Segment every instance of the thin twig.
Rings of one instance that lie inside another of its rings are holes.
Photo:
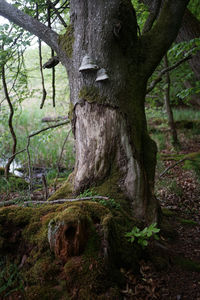
[[[68,119],[67,121],[53,125],[42,129],[36,132],[31,134],[32,135],[27,136],[27,139],[31,139],[30,138],[39,134],[42,132],[43,132],[49,129],[54,128],[65,125],[70,123],[70,122]],[[9,159],[10,159],[15,156],[27,150],[27,147],[13,154]]]
[[[40,105],[40,109],[42,109],[44,105],[44,103],[46,99],[47,93],[45,87],[44,76],[43,71],[42,54],[42,50],[41,39],[38,39],[39,55],[39,61],[41,77],[42,85],[42,100]],[[36,2],[36,18],[38,21],[39,17],[39,12],[38,5]]]
[[[56,124],[50,126],[37,131],[29,135],[30,138],[34,136],[39,134],[39,133],[43,132],[52,128],[55,128],[60,126],[65,125],[70,123],[70,120],[67,120],[67,121]]]
[[[157,78],[151,82],[150,86],[149,87],[146,92],[146,94],[152,91],[157,84],[158,83],[161,81],[164,74],[176,68],[181,64],[186,61],[192,58],[192,55],[189,55],[184,58],[178,61],[178,62],[171,66],[162,70],[159,74]]]
[[[28,158],[28,164],[29,180],[29,191],[32,191],[33,184],[32,175],[31,160],[29,149],[30,143],[30,137],[28,137],[27,145],[26,146],[26,150]]]
[[[62,17],[58,10],[50,0],[47,0],[47,2],[51,8],[52,8],[59,19],[64,27],[67,27],[67,25],[63,18]]]
[[[55,107],[55,98],[56,94],[55,83],[55,68],[53,65],[52,70],[52,97],[53,107]],[[48,5],[47,12],[48,22],[48,26],[51,30],[51,7],[53,7],[56,11],[56,9],[52,3],[50,2],[52,1],[47,0]],[[55,57],[54,56],[54,51],[55,50],[51,49],[51,58]],[[59,12],[58,15],[60,16]]]
[[[48,187],[46,178],[44,174],[42,174],[42,180],[44,188],[44,197],[46,201],[48,198]]]
[[[57,173],[56,177],[54,181],[54,190],[56,190],[57,180],[59,176],[60,172],[60,161],[61,161],[64,150],[65,145],[69,137],[70,133],[72,129],[70,129],[69,132],[68,132],[66,137],[62,146],[61,152],[59,158],[57,162]]]
[[[59,175],[60,169],[60,164],[64,150],[65,145],[69,137],[71,130],[71,128],[68,132],[66,137],[63,143],[60,155],[57,163],[58,173]]]
[[[13,122],[14,111],[13,106],[11,100],[9,96],[5,75],[5,67],[3,64],[2,69],[2,82],[4,90],[5,96],[9,106],[10,112],[8,123],[10,131],[13,141],[12,151],[13,155],[12,158],[9,158],[7,163],[5,167],[5,176],[7,180],[9,175],[10,166],[15,157],[16,148],[17,144],[17,140],[16,135],[14,130],[12,120]]]
[[[0,202],[0,207],[7,206],[15,204],[16,205],[20,205],[22,204],[26,206],[26,205],[33,204],[47,204],[45,205],[52,204],[61,204],[66,202],[70,202],[85,201],[95,199],[109,200],[109,197],[99,196],[93,196],[89,197],[78,198],[66,199],[61,199],[49,201],[26,201],[18,203],[16,203],[16,200],[9,200],[4,202]]]
[[[188,158],[184,158],[180,160],[174,164],[166,168],[159,176],[159,178],[160,178],[165,175],[168,171],[176,166],[186,160],[191,160]]]

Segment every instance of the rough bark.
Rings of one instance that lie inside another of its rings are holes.
[[[186,10],[183,19],[181,28],[180,29],[178,35],[176,39],[176,42],[190,41],[191,39],[198,38],[200,37],[200,22],[187,8]],[[200,80],[200,52],[198,52],[189,62],[190,65],[195,75],[196,80]]]
[[[146,82],[175,38],[188,0],[166,1],[156,25],[147,33],[141,37],[137,38],[137,23],[134,10],[130,0],[107,0],[103,1],[83,0],[71,0],[70,15],[71,23],[68,27],[65,34],[59,38],[58,52],[62,52],[62,60],[68,72],[70,86],[71,112],[76,151],[76,162],[74,172],[68,183],[73,184],[73,191],[77,194],[87,188],[94,187],[101,194],[107,194],[126,201],[134,216],[149,222],[157,219],[158,203],[153,194],[156,157],[156,147],[147,134],[146,122],[144,110],[144,102],[146,91]],[[96,82],[97,70],[78,72],[83,58],[86,54],[91,56],[99,68],[107,69],[109,80]],[[8,18],[9,13],[4,13]],[[1,0],[0,4],[6,2]],[[36,29],[34,34],[38,34]]]
[[[199,38],[200,36],[200,21],[187,9],[186,8],[183,18],[182,23],[180,29],[176,38],[176,42],[178,43],[186,41],[190,42],[189,41],[195,38]],[[149,31],[154,22],[155,18],[158,14],[158,0],[139,0],[143,3],[148,6],[148,7],[150,11],[150,16],[148,21],[144,29]],[[193,56],[189,63],[192,70],[194,72],[195,80],[200,80],[200,52],[197,53],[197,54]],[[191,99],[192,104],[195,104],[200,105],[199,102],[199,95],[193,95]],[[186,83],[186,89],[188,86],[192,87],[192,83]],[[162,0],[162,4],[163,6],[163,2]]]

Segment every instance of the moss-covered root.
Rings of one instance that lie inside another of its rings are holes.
[[[0,259],[6,257],[8,264],[13,264],[17,267],[17,271],[19,282],[23,282],[24,294],[25,299],[121,299],[119,290],[123,282],[123,277],[119,271],[121,266],[131,266],[133,267],[138,258],[134,249],[128,242],[124,235],[135,224],[130,224],[130,219],[126,218],[120,210],[115,217],[109,209],[96,202],[85,201],[85,202],[78,201],[73,203],[67,203],[60,205],[47,205],[35,208],[27,207],[28,208],[14,206],[0,209]],[[12,289],[17,288],[17,281],[12,283]]]
[[[73,197],[73,183],[74,175],[72,172],[68,177],[68,178],[64,184],[52,195],[48,198],[48,202],[49,201],[60,199]]]

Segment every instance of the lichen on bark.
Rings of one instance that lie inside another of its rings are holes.
[[[59,36],[59,43],[60,47],[64,50],[68,58],[71,58],[72,56],[73,48],[73,44],[75,39],[74,37],[74,33],[73,26],[70,24],[69,24],[66,29],[66,32],[62,35]]]

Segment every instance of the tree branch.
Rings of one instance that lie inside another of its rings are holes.
[[[69,121],[71,120],[67,120],[67,121],[61,123],[55,124],[50,126],[37,131],[33,133],[28,136],[30,138],[34,136],[39,134],[40,133],[52,128],[55,128],[60,126],[65,125],[71,122]]]
[[[41,77],[42,85],[42,99],[40,107],[40,109],[42,109],[45,101],[46,99],[47,93],[45,88],[45,84],[43,71],[42,54],[42,45],[40,37],[38,40],[39,54],[39,61]],[[39,12],[38,5],[36,2],[36,18],[38,21],[39,17]]]
[[[181,64],[186,61],[192,58],[192,55],[189,55],[184,58],[178,61],[178,62],[171,66],[162,70],[159,74],[157,78],[151,82],[150,86],[149,87],[146,92],[146,94],[147,94],[152,91],[157,84],[162,80],[163,75],[172,70],[176,68]]]
[[[152,4],[153,7],[151,11],[150,12],[149,16],[146,21],[144,25],[144,27],[142,33],[143,34],[149,31],[152,27],[155,21],[158,16],[160,9],[161,5],[161,1],[163,0],[155,0]]]
[[[6,18],[10,21],[23,28],[28,31],[42,40],[54,50],[59,54],[60,51],[58,43],[58,34],[37,20],[30,16],[24,13],[12,5],[8,3],[4,0],[0,0],[0,15]]]
[[[59,19],[64,27],[67,27],[67,25],[57,9],[53,3],[49,0],[47,0],[47,2],[51,8],[52,8]]]
[[[13,154],[11,158],[9,158],[7,163],[5,167],[5,176],[7,180],[9,175],[10,166],[15,157],[16,148],[17,144],[17,140],[15,132],[13,126],[13,122],[12,124],[13,119],[14,111],[12,103],[10,98],[9,95],[7,87],[5,72],[5,67],[3,64],[2,69],[2,82],[4,90],[5,96],[9,106],[10,112],[8,123],[11,135],[12,135],[13,142],[12,151]]]
[[[190,0],[178,0],[174,1],[170,0],[165,0],[164,4],[162,8],[157,21],[154,27],[148,32],[142,36],[141,41],[140,48],[143,51],[142,56],[145,63],[141,63],[141,70],[147,79],[153,72],[175,39],[178,33],[186,7],[189,1]]]
[[[37,131],[31,134],[27,137],[28,141],[28,142],[29,143],[31,137],[35,136],[49,129],[58,127],[70,123],[70,122],[68,119],[67,121],[53,125],[50,126]],[[27,150],[27,147],[26,145],[26,148],[23,149],[13,154],[9,159],[10,159],[15,156]],[[30,145],[28,143],[27,145]]]
[[[45,205],[54,204],[62,204],[66,202],[71,202],[84,201],[96,199],[99,200],[97,199],[109,200],[109,198],[108,197],[98,196],[94,196],[90,197],[77,198],[69,199],[61,199],[50,201],[26,201],[18,204],[22,204],[26,206],[36,204],[34,205],[41,204],[47,204]],[[7,200],[9,201],[1,202],[0,203],[0,207],[7,206],[15,204],[17,204],[16,201],[17,200]]]

